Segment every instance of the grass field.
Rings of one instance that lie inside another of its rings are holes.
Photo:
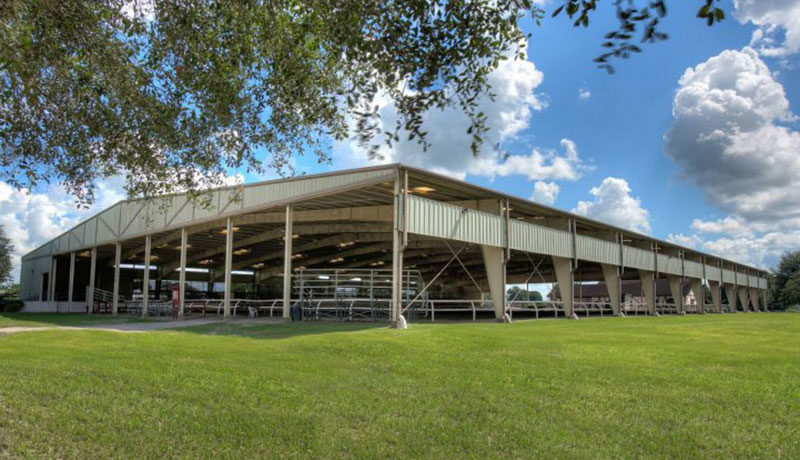
[[[132,334],[91,330],[57,330],[0,335],[0,457],[95,458],[120,457],[384,457],[691,458],[800,458],[800,314],[754,313],[679,317],[532,321],[510,324],[412,324],[410,330],[398,331],[375,325],[309,324],[260,325],[212,324],[189,329]]]

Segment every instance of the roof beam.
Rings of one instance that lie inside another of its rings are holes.
[[[351,207],[331,209],[298,211],[295,212],[293,222],[298,223],[340,221],[392,222],[393,206],[377,206]],[[250,225],[274,223],[283,224],[285,217],[284,212],[262,212],[242,215],[232,218],[234,225]],[[224,226],[224,219],[195,226],[187,226],[187,235],[193,235]],[[172,232],[152,242],[154,248],[177,241],[182,233],[178,230]],[[144,246],[142,245],[123,253],[121,260],[125,260],[144,251]],[[113,260],[108,265],[113,266]],[[234,248],[238,247],[234,241]]]

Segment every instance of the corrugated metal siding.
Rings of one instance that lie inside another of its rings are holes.
[[[658,267],[658,271],[661,273],[682,276],[681,262],[680,258],[674,257],[669,256],[665,254],[657,254]]]
[[[92,245],[96,244],[97,230],[98,223],[99,223],[97,219],[90,219],[87,223],[85,230],[85,235],[84,240],[86,245]]]
[[[723,277],[722,282],[733,284],[734,284],[736,279],[734,271],[727,269],[723,269]]]
[[[42,274],[50,272],[51,264],[51,257],[47,256],[44,257],[32,258],[21,261],[20,278],[20,293],[23,298],[38,297],[41,290]]]
[[[52,240],[43,251],[47,253],[62,253],[96,245],[109,243],[117,240],[159,231],[168,227],[177,227],[198,220],[241,211],[246,207],[258,209],[268,207],[276,201],[285,200],[311,193],[322,192],[374,179],[387,178],[391,171],[384,169],[374,170],[318,177],[301,178],[289,181],[245,186],[241,188],[211,191],[207,207],[199,203],[187,203],[186,195],[176,195],[154,198],[150,200],[137,200],[118,203],[85,222],[78,227]],[[33,252],[25,258],[34,257]]]
[[[416,196],[409,195],[409,232],[424,235],[444,238],[478,244],[482,244],[501,247],[505,246],[504,218],[500,216],[464,208]]]
[[[689,260],[684,260],[684,276],[688,277],[699,278],[703,278],[703,265],[699,263]]]
[[[510,221],[510,247],[513,249],[523,251],[569,258],[572,258],[572,237],[571,233],[564,231],[529,223],[516,220]]]
[[[295,196],[319,192],[324,190],[336,188],[362,181],[379,178],[387,174],[387,170],[371,170],[352,173],[326,176],[314,178],[295,180],[284,182],[276,182],[244,187],[242,208],[258,207],[266,203],[289,199]]]
[[[51,254],[52,246],[52,242],[49,242],[44,245],[38,248],[22,257],[22,260],[31,260],[39,257],[48,256]]]
[[[628,246],[624,246],[623,251],[623,260],[625,266],[647,270],[654,270],[654,258],[652,252]]]
[[[705,274],[707,280],[716,281],[721,281],[721,277],[720,268],[718,267],[706,264],[705,267]]]
[[[618,265],[620,254],[619,245],[616,243],[582,235],[576,235],[576,244],[577,258],[584,260],[602,263]]]

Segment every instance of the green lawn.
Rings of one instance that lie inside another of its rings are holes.
[[[93,330],[41,331],[0,336],[0,457],[94,458],[215,457],[241,458],[300,457],[372,457],[703,458],[800,458],[800,314],[755,313],[679,317],[532,321],[510,324],[414,324],[405,332],[372,325],[318,324],[258,325],[215,324],[189,329],[132,334]]]
[[[100,324],[114,324],[143,321],[141,318],[126,316],[96,315],[90,315],[79,313],[0,313],[0,328],[16,326],[32,327],[53,326],[78,326]]]

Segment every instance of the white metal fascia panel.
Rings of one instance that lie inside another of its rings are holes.
[[[94,245],[96,242],[98,221],[96,217],[94,217],[86,222],[84,234],[84,243],[87,245]]]
[[[759,278],[758,282],[760,290],[761,289],[767,289],[768,287],[768,283],[766,279],[764,278]]]
[[[682,275],[681,261],[680,258],[674,257],[664,254],[658,254],[658,271],[662,273],[680,276]]]
[[[244,187],[241,190],[241,209],[262,207],[272,202],[290,199],[295,196],[310,194],[346,186],[352,184],[382,177],[387,175],[387,170],[383,169],[363,171],[349,173],[277,182],[273,182]]]
[[[22,257],[22,261],[28,260],[32,260],[41,257],[49,256],[51,254],[52,246],[52,242],[49,242],[44,245],[38,248]]]
[[[186,195],[175,195],[175,196],[166,197],[163,212],[163,227],[183,224],[191,221],[193,215],[192,204]]]
[[[728,283],[732,284],[736,282],[736,277],[734,271],[727,269],[723,269],[722,274],[722,280],[724,283]]]
[[[721,275],[720,268],[716,266],[705,264],[705,275],[707,280],[714,281],[718,281],[718,282],[722,280]]]
[[[20,269],[20,294],[25,298],[29,298],[40,293],[41,289],[41,275],[50,271],[51,265],[51,257],[45,256],[43,257],[31,258],[22,261]]]
[[[703,268],[702,264],[694,261],[688,260],[684,260],[684,274],[686,277],[699,278],[703,278]]]
[[[501,216],[473,210],[416,196],[410,195],[408,200],[409,226],[408,231],[412,233],[461,241],[471,243],[504,247],[504,220]]]
[[[616,243],[582,235],[576,235],[576,244],[577,258],[579,259],[601,263],[619,265],[619,245]]]
[[[625,266],[639,269],[650,270],[654,270],[654,256],[653,252],[629,246],[624,246],[623,251],[623,261]]]
[[[510,221],[510,248],[517,250],[535,253],[569,258],[573,257],[572,242],[572,234],[568,232],[517,220]]]

